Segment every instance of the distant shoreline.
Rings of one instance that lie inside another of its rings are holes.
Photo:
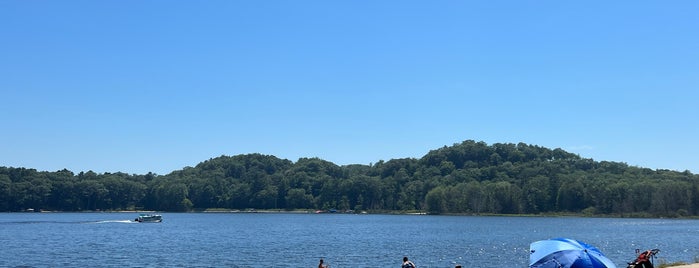
[[[298,214],[321,214],[325,213],[332,214],[369,214],[392,215],[425,215],[448,216],[471,216],[494,217],[570,217],[593,218],[619,218],[642,219],[699,219],[699,216],[671,217],[673,218],[663,217],[646,217],[635,215],[619,215],[572,213],[557,213],[535,214],[504,214],[482,213],[450,213],[432,214],[422,211],[399,211],[377,210],[364,210],[360,211],[348,210],[347,211],[337,210],[297,209],[293,210],[275,209],[243,209],[208,208],[206,209],[197,209],[189,211],[168,211],[146,210],[103,210],[65,211],[43,210],[7,211],[1,213],[275,213]]]

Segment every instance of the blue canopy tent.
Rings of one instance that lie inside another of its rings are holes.
[[[564,238],[555,238],[555,239],[536,241],[530,245],[530,257],[529,268],[616,268],[616,265],[602,254],[600,250],[595,247],[576,240]]]

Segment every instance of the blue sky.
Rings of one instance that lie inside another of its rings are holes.
[[[339,164],[367,164],[397,158],[419,158],[433,149],[471,139],[489,143],[524,143],[563,149],[597,161],[615,161],[648,168],[699,172],[699,26],[698,1],[221,1],[9,1],[0,1],[0,120],[0,166],[24,167],[50,171],[60,170],[165,174],[222,155],[261,153],[295,161],[302,157],[317,157]]]

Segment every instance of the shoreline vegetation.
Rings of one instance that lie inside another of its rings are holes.
[[[487,213],[473,214],[475,213],[442,213],[436,214],[423,211],[398,211],[378,210],[374,211],[370,210],[355,211],[351,210],[343,211],[331,209],[327,210],[303,209],[288,210],[280,209],[258,209],[254,208],[242,209],[214,208],[209,208],[205,209],[198,209],[186,211],[139,210],[92,210],[70,211],[48,210],[38,210],[30,209],[23,211],[7,211],[4,213],[259,213],[314,214],[328,213],[347,214],[369,214],[392,215],[422,215],[445,216],[472,216],[495,217],[566,217],[611,218],[627,218],[650,219],[699,219],[699,216],[669,217],[654,217],[646,215],[611,215],[575,213],[553,213],[531,214],[509,214]]]
[[[699,219],[699,216],[670,217],[654,217],[646,215],[610,215],[575,213],[516,214],[479,213],[481,214],[467,213],[441,213],[437,214],[421,211],[351,211],[300,209],[291,210],[275,209],[257,209],[253,208],[245,209],[209,208],[205,209],[200,209],[185,211],[138,210],[87,210],[71,211],[49,210],[40,210],[29,209],[22,211],[4,211],[4,213],[269,213],[292,214],[317,214],[326,213],[349,214],[368,214],[391,215],[422,215],[445,216],[471,216],[494,217],[571,217],[594,218],[626,218],[649,219]]]
[[[699,216],[699,176],[688,171],[655,170],[614,162],[586,159],[558,148],[552,149],[521,143],[491,144],[468,140],[463,142],[433,150],[419,159],[412,158],[394,159],[367,164],[339,165],[317,158],[301,158],[295,162],[270,155],[254,154],[216,157],[165,175],[149,173],[144,175],[117,173],[73,172],[65,169],[52,172],[0,166],[0,211],[25,211],[31,209],[50,211],[105,211],[130,210],[186,212],[218,208],[233,211],[242,211],[248,208],[285,211],[310,210],[366,211],[370,213],[403,213],[407,212],[447,215],[580,215],[598,217],[667,218],[690,218]]]

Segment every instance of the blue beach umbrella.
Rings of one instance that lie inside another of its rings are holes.
[[[536,241],[530,245],[530,257],[529,268],[616,268],[615,264],[607,258],[595,247],[576,240],[564,238],[555,238],[555,239]]]

